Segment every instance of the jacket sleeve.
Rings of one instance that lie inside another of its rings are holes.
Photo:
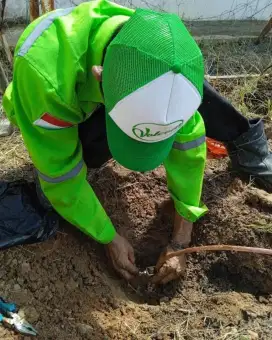
[[[173,147],[168,157],[164,163],[166,169],[168,189],[174,202],[177,213],[189,221],[194,222],[207,212],[206,206],[202,204],[201,199],[203,181],[206,158],[206,153],[205,130],[204,123],[200,114],[197,111],[194,116],[178,131]]]
[[[98,241],[105,244],[111,242],[115,235],[115,229],[88,182],[86,178],[87,169],[82,157],[82,147],[78,135],[78,125],[83,115],[76,105],[72,106],[66,104],[51,85],[49,80],[44,78],[37,70],[22,58],[16,60],[13,82],[13,104],[17,122],[22,134],[23,139],[38,173],[42,190],[57,212],[66,220],[77,227],[83,232]],[[68,122],[73,126],[53,129],[46,123],[38,124],[45,113],[58,120]]]

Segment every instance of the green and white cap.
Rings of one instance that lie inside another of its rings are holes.
[[[132,170],[139,171],[149,171],[160,165],[167,157],[172,147],[177,132],[194,114],[200,105],[203,92],[204,70],[203,59],[200,49],[178,16],[173,14],[155,12],[150,10],[138,9],[124,25],[113,41],[108,46],[103,67],[103,87],[107,114],[106,118],[108,142],[113,158],[122,165]]]

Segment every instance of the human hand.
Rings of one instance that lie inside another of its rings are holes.
[[[98,82],[101,82],[102,80],[103,67],[99,65],[94,65],[92,68],[92,73],[95,78]]]
[[[106,246],[109,256],[116,271],[123,276],[126,280],[130,280],[138,274],[138,270],[135,264],[134,250],[128,241],[123,237],[117,234],[114,240]]]
[[[166,249],[160,256],[155,269],[157,273],[152,279],[152,282],[156,284],[165,284],[172,280],[174,280],[184,275],[186,267],[186,255],[175,256],[169,259],[165,257],[175,251],[182,249],[188,246],[191,240],[191,236],[193,227],[193,223],[186,220],[176,212],[175,218],[173,234],[171,242]]]
[[[156,273],[152,279],[152,283],[157,284],[165,284],[171,281],[179,278],[184,275],[186,267],[186,255],[184,254],[179,256],[175,256],[167,260],[166,257],[167,255],[171,254],[174,250],[170,244],[166,249],[166,250],[162,252],[160,256],[155,269]]]

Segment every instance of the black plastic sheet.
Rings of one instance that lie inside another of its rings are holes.
[[[0,249],[3,250],[17,245],[28,244],[45,241],[56,233],[59,223],[59,216],[51,209],[47,209],[41,204],[37,194],[35,184],[22,181],[18,181],[9,183],[0,181]]]

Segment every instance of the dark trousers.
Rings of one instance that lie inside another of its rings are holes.
[[[204,87],[204,92],[203,101],[201,105],[198,110],[202,116],[205,124],[207,137],[215,139],[222,142],[234,141],[238,137],[249,129],[250,125],[248,119],[246,118],[238,111],[223,97],[205,80]]]
[[[222,142],[232,141],[249,129],[249,121],[243,116],[205,80],[204,87],[204,92],[203,101],[198,110],[202,116],[205,124],[207,137],[215,139]],[[83,123],[79,125],[79,136],[81,140],[83,149],[83,156],[87,166],[90,168],[98,168],[111,158],[111,156],[107,142],[105,118],[105,109],[102,105],[90,118]]]

